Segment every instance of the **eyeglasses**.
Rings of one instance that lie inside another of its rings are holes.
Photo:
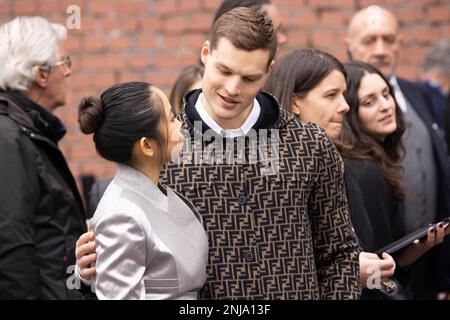
[[[53,65],[54,66],[56,66],[67,65],[67,66],[70,70],[72,66],[72,61],[70,56],[67,55],[65,56],[58,62]]]
[[[71,57],[67,55],[68,56],[63,56],[61,60],[52,65],[44,65],[39,67],[42,69],[50,72],[51,68],[58,66],[66,65],[70,70],[72,67],[72,62]]]

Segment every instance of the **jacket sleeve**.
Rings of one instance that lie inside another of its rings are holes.
[[[316,183],[310,199],[310,214],[312,222],[312,230],[315,256],[321,299],[359,299],[361,290],[359,279],[359,254],[361,250],[358,244],[357,239],[350,220],[343,174],[343,162],[333,143],[321,133],[320,141],[322,152],[322,159]]]
[[[142,280],[146,267],[146,242],[145,232],[139,219],[131,214],[124,211],[114,211],[103,215],[99,220],[94,222],[94,227],[97,259],[96,264],[96,274],[94,282],[96,294],[99,300],[106,299],[140,299],[144,298],[145,291],[143,285]]]
[[[0,299],[40,299],[40,279],[38,262],[36,258],[34,238],[35,232],[35,213],[38,206],[39,188],[36,170],[30,152],[15,135],[12,131],[1,131],[0,136],[0,289]]]
[[[349,208],[350,218],[360,245],[365,250],[372,251],[373,247],[373,229],[366,209],[364,203],[364,199],[362,193],[355,176],[354,175],[351,166],[345,165],[344,172],[344,178],[347,191],[347,197]]]

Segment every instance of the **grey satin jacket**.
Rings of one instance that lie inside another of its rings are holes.
[[[197,211],[192,209],[174,191],[167,187],[167,196],[149,179],[140,172],[129,166],[119,165],[116,175],[106,190],[92,219],[97,247],[96,275],[92,283],[98,299],[196,299],[198,290],[203,286],[206,278],[206,268],[208,249],[208,240],[202,225],[201,218]]]

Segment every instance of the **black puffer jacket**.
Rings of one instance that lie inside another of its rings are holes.
[[[79,236],[86,231],[84,207],[73,177],[62,154],[57,145],[57,141],[64,135],[63,127],[57,118],[38,105],[18,93],[0,93],[0,289],[0,299],[69,299],[79,297],[78,290],[68,290],[74,286],[73,273],[75,243]]]

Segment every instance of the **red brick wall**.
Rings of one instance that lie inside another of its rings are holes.
[[[70,30],[66,48],[73,58],[74,64],[71,78],[68,105],[56,111],[68,127],[69,134],[61,142],[61,147],[75,176],[92,173],[101,178],[113,175],[114,166],[100,159],[93,146],[92,137],[81,134],[76,123],[77,104],[82,96],[98,94],[113,83],[130,80],[146,80],[156,85],[169,94],[171,85],[182,67],[198,60],[200,48],[209,30],[213,15],[221,0],[24,0],[0,0],[0,24],[20,15],[41,15],[55,22],[65,23],[69,15],[66,10],[69,5],[78,5],[81,10],[81,30]],[[450,2],[443,0],[380,0],[376,1],[358,0],[274,0],[278,4],[288,33],[289,45],[283,51],[304,46],[315,47],[326,50],[345,61],[346,57],[343,41],[347,24],[354,11],[370,4],[379,4],[391,9],[399,17],[402,31],[406,37],[398,74],[410,79],[416,79],[418,68],[428,45],[440,38],[450,38]]]

